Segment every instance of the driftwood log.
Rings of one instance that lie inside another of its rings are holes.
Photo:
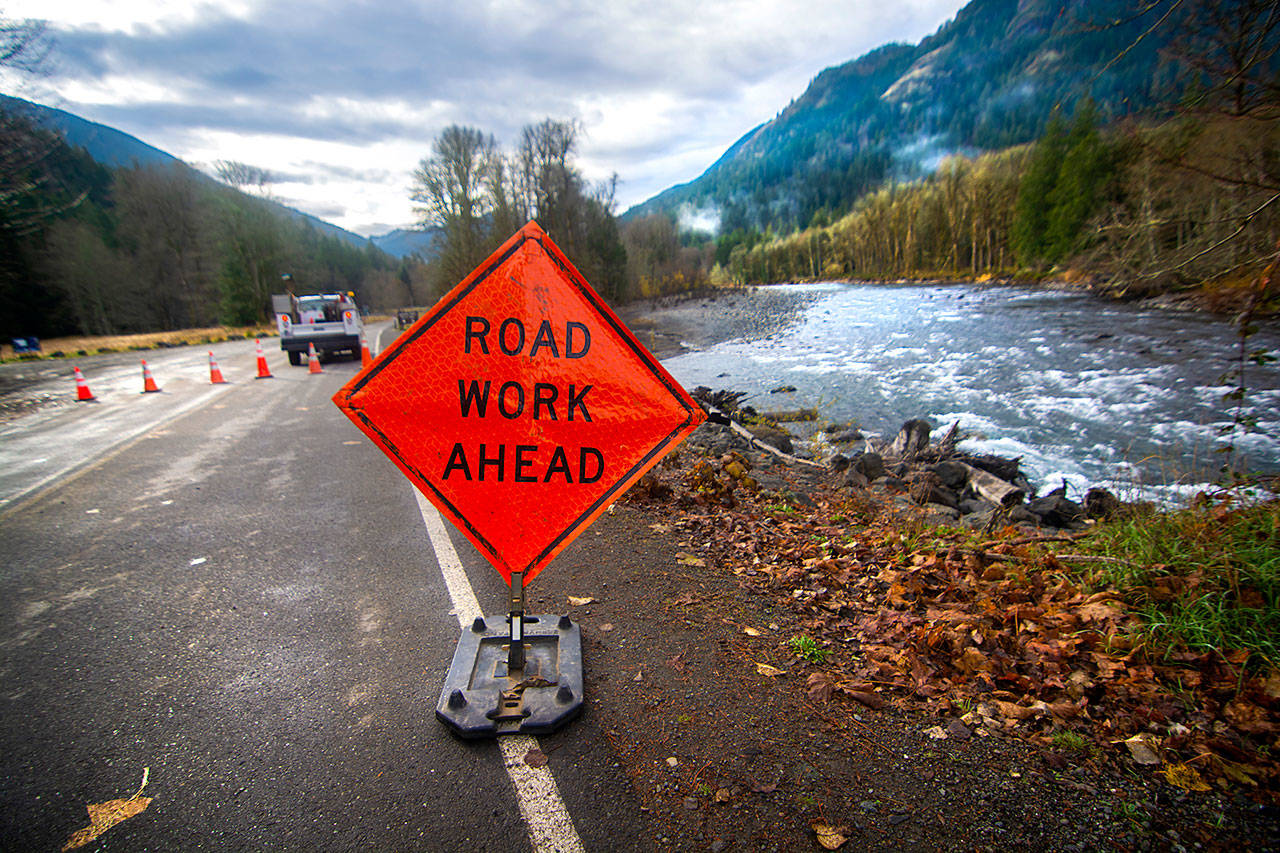
[[[817,421],[818,413],[817,408],[802,408],[793,410],[767,411],[761,415],[765,420],[777,423]]]
[[[1004,506],[1010,506],[1020,503],[1025,495],[1024,490],[1007,482],[987,472],[964,463],[960,463],[965,469],[967,484],[980,496],[985,499]]]

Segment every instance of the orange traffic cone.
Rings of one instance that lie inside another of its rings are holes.
[[[148,393],[159,392],[160,390],[152,375],[152,374],[145,360],[142,360],[143,378],[144,385],[142,393]]]
[[[372,358],[367,341],[367,337],[365,333],[362,332],[361,339],[361,362],[363,368],[371,364]]]
[[[74,367],[74,372],[76,384],[77,396],[77,401],[93,401],[96,399],[91,392],[81,371],[78,367]]]
[[[209,355],[209,362],[211,378],[211,384],[227,384],[227,383],[214,357],[214,355],[210,350]]]
[[[309,343],[309,373],[313,374],[324,373],[321,366],[313,343]]]
[[[257,374],[256,379],[273,378],[268,366],[261,344],[260,339],[257,339]]]

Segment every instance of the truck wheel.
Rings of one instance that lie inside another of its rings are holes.
[[[302,363],[302,353],[298,351],[294,351],[290,350],[288,354],[289,361],[292,366],[300,366]]]

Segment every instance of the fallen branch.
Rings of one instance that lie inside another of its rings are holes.
[[[1084,555],[1067,554],[1063,555],[1054,555],[1054,559],[1061,563],[1092,564],[1108,564],[1113,565],[1136,566],[1133,562],[1118,558],[1096,555]]]
[[[712,417],[713,422],[728,426],[737,435],[747,441],[749,445],[773,454],[789,463],[797,465],[804,465],[815,468],[826,469],[826,465],[794,456],[758,439],[744,427],[714,407],[704,404],[704,407]]]
[[[978,548],[985,549],[1001,545],[1019,546],[1018,545],[1060,541],[1068,542],[1075,541],[1093,534],[1093,529],[1076,533],[1051,536],[1029,536],[1016,539],[998,540],[993,540],[981,543]]]

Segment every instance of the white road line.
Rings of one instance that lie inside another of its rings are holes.
[[[560,795],[553,776],[547,766],[533,768],[522,760],[530,749],[538,748],[538,739],[525,735],[505,735],[498,738],[504,764],[512,781],[522,815],[529,830],[534,853],[584,853],[584,848]],[[483,613],[440,515],[415,487],[414,494],[444,578],[460,627],[465,629]]]
[[[436,509],[415,487],[413,491],[444,578],[460,627],[467,628],[476,618],[484,615],[455,550],[442,518]]]

